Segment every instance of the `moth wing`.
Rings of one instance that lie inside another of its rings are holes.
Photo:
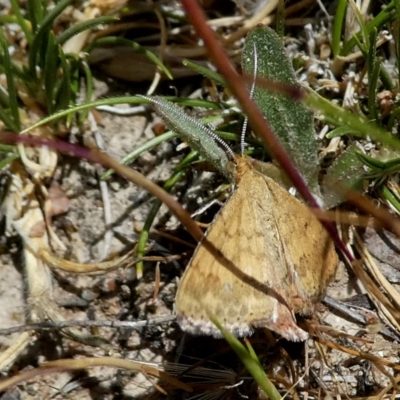
[[[252,332],[252,327],[265,327],[275,331],[289,340],[306,340],[307,334],[296,325],[293,315],[287,306],[288,295],[284,284],[287,279],[287,272],[282,260],[281,247],[276,241],[280,235],[273,221],[273,198],[263,177],[250,170],[243,175],[237,188],[215,219],[197,248],[182,278],[176,297],[176,309],[178,321],[183,330],[196,334],[204,334],[220,337],[221,333],[210,320],[209,315],[213,315],[229,330],[237,336],[246,336]]]
[[[271,179],[264,177],[271,190],[275,202],[282,205],[274,211],[281,238],[281,242],[286,256],[286,264],[293,283],[291,287],[293,308],[296,313],[305,314],[310,314],[316,302],[320,301],[325,294],[327,286],[334,277],[338,263],[338,259],[332,239],[316,217],[311,212],[308,207],[292,196]]]

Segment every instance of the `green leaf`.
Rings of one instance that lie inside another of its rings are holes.
[[[346,188],[357,191],[362,192],[367,170],[364,164],[359,157],[359,148],[354,144],[349,147],[338,157],[327,171],[327,173],[323,181],[322,188],[324,204],[325,208],[331,208],[339,204],[346,199],[345,197],[340,195],[335,189],[335,185],[339,184],[341,189]]]
[[[331,139],[333,138],[342,136],[347,135],[352,135],[358,137],[363,137],[363,135],[359,132],[352,129],[346,126],[343,126],[336,128],[329,132],[326,136],[327,139]]]
[[[16,151],[15,153],[9,156],[8,156],[0,161],[0,171],[9,166],[12,162],[20,157],[18,153]]]
[[[254,100],[292,160],[297,169],[302,175],[312,191],[317,195],[319,194],[318,178],[319,164],[317,154],[317,144],[313,126],[313,113],[302,103],[278,93],[270,91],[261,87],[256,87],[254,93]],[[257,27],[251,31],[247,38],[243,49],[242,62],[243,71],[248,75],[253,75],[255,70],[258,76],[286,84],[299,86],[291,63],[287,57],[281,40],[273,30],[267,27]]]
[[[382,196],[391,207],[392,209],[396,210],[397,213],[400,214],[400,208],[399,193],[396,191],[391,190],[387,185],[383,185],[380,189],[381,196]]]
[[[365,164],[373,173],[381,175],[388,174],[392,174],[400,170],[400,158],[397,151],[395,152],[391,152],[386,149],[381,148],[380,153],[375,156],[376,157],[371,157],[363,153],[359,152],[358,156],[361,162]]]
[[[86,91],[85,89],[85,99],[83,103],[88,103],[92,101],[92,99],[94,91],[94,84],[92,72],[87,62],[83,61],[80,63],[80,67],[83,71]],[[82,125],[86,120],[88,116],[89,110],[84,110],[79,117],[79,121]]]
[[[173,103],[168,101],[161,97],[155,96],[154,97],[140,96],[151,103],[156,111],[171,130],[175,132],[184,140],[188,142],[192,148],[197,151],[207,160],[214,165],[217,170],[227,178],[232,181],[233,177],[232,171],[228,167],[228,160],[227,152],[233,154],[229,147],[209,128],[202,124],[197,120],[189,116],[179,107]],[[218,143],[224,147],[222,150]]]
[[[45,1],[41,0],[31,0],[26,3],[28,12],[29,20],[31,23],[33,32],[37,32],[39,26],[41,21],[42,21],[44,11],[43,9],[46,5]]]
[[[400,142],[398,138],[380,127],[373,121],[368,121],[367,118],[354,114],[349,111],[326,99],[309,89],[306,95],[305,100],[307,104],[320,111],[321,115],[321,119],[327,123],[337,126],[341,126],[346,127],[350,130],[357,132],[359,137],[367,137],[367,136],[376,141],[396,149],[400,149]]]

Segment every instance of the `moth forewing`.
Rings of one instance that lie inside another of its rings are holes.
[[[244,157],[238,156],[236,160],[235,190],[213,222],[197,248],[182,278],[176,297],[176,310],[178,321],[183,329],[194,334],[202,334],[222,337],[221,333],[210,320],[210,315],[215,316],[229,330],[237,336],[246,336],[252,333],[253,327],[263,327],[273,330],[289,340],[305,340],[308,334],[296,325],[294,313],[309,314],[315,303],[321,299],[336,269],[337,259],[333,244],[328,234],[307,207],[270,179],[253,170],[250,164]]]

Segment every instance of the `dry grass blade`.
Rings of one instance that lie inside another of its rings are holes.
[[[71,273],[88,275],[92,276],[99,275],[112,271],[118,268],[131,265],[135,262],[134,257],[136,253],[136,248],[135,248],[122,256],[109,261],[99,263],[83,264],[66,260],[58,257],[43,249],[38,254],[49,267],[53,269],[56,269]]]
[[[314,339],[315,341],[331,349],[334,349],[346,353],[355,357],[359,357],[366,360],[379,364],[383,366],[388,367],[400,372],[400,365],[386,360],[386,359],[364,352],[353,349],[325,339],[319,337]]]
[[[368,227],[376,229],[376,230],[385,228],[385,225],[380,219],[368,216],[364,216],[356,213],[357,212],[349,212],[338,210],[326,210],[310,208],[310,210],[318,219],[332,222],[336,222],[340,224],[346,225],[350,225],[360,227]]]
[[[366,248],[357,231],[353,229],[355,240],[356,238],[356,247],[363,259],[365,266],[376,282],[373,286],[368,286],[368,294],[370,295],[376,306],[389,321],[398,333],[400,330],[400,325],[399,321],[400,313],[400,296],[398,292],[384,276],[377,266]],[[382,300],[382,290],[389,298],[391,307],[387,308]],[[354,272],[360,271],[361,268],[357,265]]]
[[[331,187],[335,190],[348,201],[362,210],[367,214],[373,216],[378,222],[379,220],[382,226],[387,229],[394,233],[400,238],[400,219],[396,217],[385,208],[376,206],[372,199],[355,191],[342,187],[338,182],[334,182],[336,183]]]
[[[9,366],[13,364],[20,355],[31,342],[31,336],[30,332],[23,332],[9,347],[9,348],[2,352],[0,356],[0,371],[4,371]]]
[[[271,17],[268,22],[267,18],[275,9],[278,5],[279,1],[278,0],[274,0],[266,3],[262,10],[258,11],[253,17],[246,20],[242,27],[235,32],[228,36],[223,39],[225,44],[231,44],[244,37],[249,31],[260,23],[267,24],[273,22]]]
[[[81,359],[62,359],[44,363],[38,368],[18,374],[10,378],[3,379],[0,383],[0,392],[20,383],[25,381],[30,380],[42,375],[69,370],[78,370],[95,367],[99,367],[103,366],[141,372],[160,379],[176,388],[179,388],[188,392],[192,392],[192,388],[188,385],[175,378],[158,368],[145,363],[138,362],[112,357],[108,357],[92,358],[88,357]]]

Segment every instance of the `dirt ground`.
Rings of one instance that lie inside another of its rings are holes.
[[[166,385],[167,396],[160,394],[155,386],[159,381],[146,374],[101,366],[76,372],[58,372],[41,376],[32,381],[20,384],[0,396],[1,400],[24,399],[148,399],[165,398],[176,399],[263,398],[254,381],[225,341],[206,337],[195,337],[183,334],[176,322],[170,322],[137,329],[96,328],[90,332],[109,342],[102,348],[80,344],[52,331],[40,331],[31,334],[30,344],[9,371],[2,372],[3,376],[35,368],[42,362],[56,359],[112,356],[147,363],[176,376],[199,361],[206,360],[181,378],[183,382],[191,382],[196,391],[189,394]],[[295,385],[300,396],[315,398],[334,396],[362,396],[378,395],[389,385],[397,372],[391,367],[360,355],[362,353],[399,365],[399,337],[381,334],[385,321],[374,311],[364,295],[366,291],[341,262],[334,280],[328,290],[327,296],[343,302],[368,321],[363,323],[325,303],[319,306],[313,321],[325,326],[325,333],[337,346],[310,340],[306,343],[289,343],[268,332],[257,331],[250,340],[267,373],[286,390]],[[105,169],[68,157],[60,157],[55,179],[69,199],[69,211],[53,219],[55,231],[67,248],[65,258],[82,263],[94,263],[132,250],[154,200],[143,190],[114,174],[106,183],[107,196],[100,189],[100,178]],[[79,276],[62,272],[53,272],[54,299],[66,320],[140,321],[173,315],[173,305],[178,282],[193,251],[193,247],[174,242],[156,232],[151,235],[149,255],[165,255],[184,254],[180,259],[167,263],[146,262],[143,277],[138,280],[134,264],[97,277]],[[0,300],[0,328],[24,324],[27,306],[25,300],[24,267],[19,238],[2,236],[1,251]],[[154,136],[153,125],[160,120],[150,112],[132,116],[117,116],[99,110],[96,118],[99,133],[104,141],[104,150],[118,160]],[[172,193],[190,212],[194,212],[214,195],[224,180],[216,174],[193,169]],[[187,150],[176,149],[180,141],[175,140],[141,156],[132,165],[155,183],[163,183]],[[375,231],[369,231],[367,245],[372,255],[378,247],[376,261],[386,277],[396,288],[400,278],[396,238],[390,245],[380,239]],[[163,206],[157,218],[156,228],[196,245]],[[135,85],[98,79],[96,83],[97,97],[113,94],[136,93]],[[5,351],[21,334],[0,336],[0,352]],[[220,206],[214,206],[201,215],[201,222],[210,222]],[[104,209],[105,199],[110,202],[111,224],[105,225]],[[339,345],[352,350],[347,352],[339,350]],[[386,259],[382,259],[383,249],[387,252]],[[159,285],[157,276],[158,266],[160,272]]]

